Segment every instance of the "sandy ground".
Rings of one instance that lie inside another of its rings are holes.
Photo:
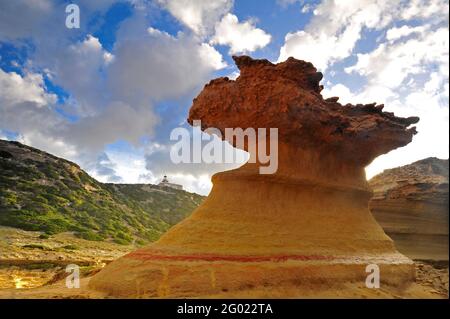
[[[41,232],[25,231],[14,228],[0,226],[0,265],[13,265],[30,264],[34,262],[41,264],[45,263],[66,265],[72,262],[76,262],[80,265],[89,265],[106,263],[117,258],[130,251],[137,248],[131,245],[127,246],[108,242],[89,241],[75,237],[72,233],[63,233],[57,234],[45,239],[40,238]]]
[[[75,237],[71,234],[59,234],[48,239],[39,239],[40,232],[27,232],[5,227],[0,227],[0,298],[46,298],[50,299],[61,298],[110,298],[104,294],[86,288],[92,275],[101,269],[105,264],[134,249],[134,246],[123,246],[112,243],[86,241]],[[448,298],[448,287],[449,277],[448,262],[424,261],[416,261],[416,282],[407,288],[402,290],[382,286],[380,289],[369,289],[354,283],[343,284],[332,287],[303,287],[294,286],[245,290],[237,292],[226,292],[216,295],[200,296],[207,298],[283,298],[287,295],[297,298]],[[64,267],[69,263],[79,264],[82,278],[80,288],[68,289],[65,285],[66,272]]]
[[[65,268],[68,264],[78,264],[83,275],[91,274],[111,261],[137,248],[134,246],[119,245],[111,242],[98,242],[81,239],[70,233],[62,233],[46,238],[40,238],[41,232],[25,231],[14,228],[0,226],[0,289],[7,288],[33,288],[42,286],[66,275]]]
[[[387,286],[382,286],[378,289],[369,289],[355,283],[342,284],[330,287],[309,287],[305,286],[299,287],[292,286],[273,288],[244,290],[239,292],[235,292],[223,293],[215,295],[201,296],[203,298],[283,298],[287,295],[297,298],[397,298],[428,298],[437,299],[448,298],[448,262],[437,264],[428,264],[424,262],[416,263],[417,279],[415,283],[404,289],[398,289]],[[13,298],[24,299],[30,298],[49,299],[58,299],[111,298],[105,294],[87,289],[88,284],[91,277],[81,278],[80,288],[76,288],[68,289],[65,285],[65,280],[61,280],[51,285],[43,286],[38,288],[26,289],[15,289],[13,288],[0,290],[0,298],[5,299]]]

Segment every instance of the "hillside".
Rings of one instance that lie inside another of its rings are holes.
[[[62,232],[72,232],[80,238],[91,240],[107,240],[122,244],[142,244],[155,240],[170,227],[190,214],[202,201],[203,197],[194,193],[146,184],[104,184],[91,177],[76,164],[31,147],[15,142],[0,140],[0,225],[14,227],[24,230],[45,232],[41,237]]]
[[[433,158],[427,158],[408,165],[387,170],[371,179],[369,183],[374,191],[374,196],[370,203],[370,207],[374,216],[387,233],[394,241],[399,250],[410,257],[416,259],[448,260],[449,198],[449,186],[448,182],[449,170],[449,164],[448,160]]]

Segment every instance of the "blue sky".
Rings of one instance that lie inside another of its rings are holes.
[[[192,100],[210,79],[220,76],[238,76],[231,55],[245,54],[278,62],[290,56],[310,61],[324,73],[324,96],[340,96],[342,103],[378,102],[386,105],[385,109],[402,116],[417,115],[422,118],[418,125],[419,133],[411,144],[377,159],[366,169],[368,178],[386,168],[405,164],[429,156],[448,158],[448,0],[353,0],[339,1],[265,0],[104,0],[94,1],[20,0],[14,1],[0,0],[0,138],[14,139],[77,162],[92,175],[102,181],[136,183],[155,183],[165,174],[191,191],[207,194],[211,188],[210,177],[214,172],[240,165],[203,165],[178,167],[170,163],[168,152],[172,143],[168,138],[172,129],[181,125],[187,127],[185,121]],[[70,2],[79,5],[81,26],[78,30],[65,28],[65,8]]]

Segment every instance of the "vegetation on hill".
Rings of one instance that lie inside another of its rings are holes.
[[[158,239],[167,229],[187,216],[201,203],[203,197],[194,193],[146,184],[103,184],[91,177],[74,163],[19,143],[0,140],[0,225],[14,227],[26,230],[41,231],[49,235],[69,231],[84,239],[93,240],[110,240],[122,244],[142,244]]]

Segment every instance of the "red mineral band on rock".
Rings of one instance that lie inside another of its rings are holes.
[[[311,255],[274,255],[262,256],[254,255],[256,256],[236,255],[214,255],[202,254],[194,255],[167,255],[153,254],[145,252],[135,251],[125,256],[126,258],[130,258],[140,260],[162,260],[185,261],[221,261],[244,262],[265,262],[269,261],[274,262],[278,262],[290,260],[300,260],[304,261],[313,260],[331,260],[335,258],[333,256]]]

